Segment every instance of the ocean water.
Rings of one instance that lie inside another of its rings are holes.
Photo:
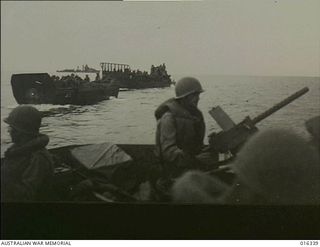
[[[156,122],[154,116],[154,111],[158,105],[167,99],[174,96],[174,87],[160,89],[150,89],[126,91],[121,91],[118,98],[103,101],[97,104],[88,106],[58,105],[33,105],[38,109],[46,114],[42,122],[41,132],[50,136],[49,148],[75,144],[99,143],[104,142],[135,144],[153,144],[155,140],[155,134]],[[305,120],[320,114],[320,77],[268,77],[246,76],[226,76],[201,75],[196,76],[201,82],[205,91],[200,97],[199,108],[203,112],[206,124],[207,135],[213,131],[220,131],[220,128],[207,112],[213,107],[220,105],[237,124],[247,116],[254,117],[305,86],[309,87],[310,91],[298,99],[272,115],[256,126],[261,130],[272,128],[290,128],[306,138],[310,138],[304,127]],[[10,83],[11,72],[2,71],[1,80],[1,155],[12,144],[7,130],[7,126],[3,120],[17,104],[13,96]],[[181,76],[175,75],[173,79],[178,80]]]

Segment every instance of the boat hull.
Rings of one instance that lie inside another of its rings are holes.
[[[62,81],[53,81],[49,74],[45,73],[29,73],[27,74],[13,74],[11,78],[11,83],[14,97],[18,104],[54,104],[63,105],[67,104],[78,105],[88,105],[97,103],[103,100],[107,100],[111,96],[118,97],[119,87],[114,85],[91,82],[77,83],[79,84]]]
[[[103,80],[107,81],[111,81],[115,83],[120,87],[118,88],[135,89],[160,88],[162,88],[169,87],[175,83],[171,80],[170,75],[162,75],[164,76],[145,74],[137,74],[137,73],[132,75],[132,73],[127,71],[121,72],[120,70],[119,72],[115,71],[103,71],[102,74]]]
[[[132,158],[129,162],[124,162],[108,166],[89,168],[75,157],[73,151],[78,148],[89,146],[95,147],[90,151],[98,153],[99,161],[101,158],[101,150],[96,150],[100,144],[92,145],[88,144],[86,145],[73,145],[55,148],[49,150],[53,157],[55,170],[54,175],[54,184],[50,191],[49,201],[69,202],[70,201],[95,201],[111,203],[115,202],[120,203],[156,202],[159,200],[153,197],[143,200],[134,196],[137,191],[141,192],[141,184],[151,184],[158,179],[161,174],[160,169],[161,165],[158,158],[154,153],[155,145],[121,144],[115,145]],[[230,171],[224,167],[213,170],[209,173],[228,183],[232,183],[234,176]],[[98,182],[99,186],[89,189],[81,188],[85,190],[79,191],[79,183],[90,180]],[[88,155],[84,154],[85,157],[93,155],[88,153]],[[78,191],[75,197],[76,189]]]
[[[118,81],[118,83],[120,88],[133,89],[138,89],[157,88],[161,88],[170,87],[172,84],[173,83],[167,80],[160,81],[162,80],[154,80],[146,81],[140,80],[142,81],[136,80],[129,80],[131,79],[124,81]]]
[[[158,179],[161,175],[161,165],[159,159],[155,154],[155,145],[118,144],[117,146],[132,158],[132,161],[123,163],[109,167],[105,167],[94,172],[86,167],[74,157],[71,151],[79,147],[91,146],[89,145],[74,145],[57,148],[50,150],[56,161],[56,169],[55,178],[58,193],[56,196],[57,200],[62,201],[72,200],[69,193],[71,188],[80,182],[84,180],[90,179],[102,181],[101,184],[108,184],[107,190],[109,190],[109,185],[115,186],[117,189],[112,188],[111,192],[119,196],[112,202],[139,202],[140,200],[132,196],[136,192],[141,189],[140,185],[146,183],[152,183]],[[226,183],[233,183],[234,176],[228,166],[228,161],[222,162],[220,167],[209,172],[209,173],[217,177]],[[102,196],[103,194],[98,188],[97,192],[79,200],[99,201],[110,202],[108,197]],[[145,201],[155,202],[159,199],[149,198]],[[65,172],[56,172],[62,168],[69,167]]]

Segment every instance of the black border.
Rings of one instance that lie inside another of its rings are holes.
[[[159,239],[178,240],[182,239],[225,240],[255,239],[260,240],[283,240],[320,239],[320,206],[231,206],[203,205],[141,204],[67,203],[50,203],[46,204],[36,203],[1,203],[1,210],[1,239],[43,239],[94,240],[127,239],[152,240]]]

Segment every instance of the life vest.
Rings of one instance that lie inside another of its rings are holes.
[[[201,150],[203,146],[203,141],[205,133],[205,125],[202,113],[198,109],[194,109],[192,113],[183,107],[174,99],[169,99],[159,106],[155,112],[155,116],[158,121],[165,113],[170,112],[174,119],[176,130],[176,144],[178,148],[189,154],[194,155],[198,154]],[[158,130],[156,135],[161,135]]]

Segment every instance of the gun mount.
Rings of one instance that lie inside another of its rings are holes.
[[[213,117],[223,130],[217,134],[213,133],[209,135],[209,142],[210,148],[221,153],[225,153],[229,151],[234,154],[235,154],[248,138],[258,131],[258,129],[255,125],[271,115],[293,101],[300,97],[310,90],[306,87],[305,87],[288,97],[272,107],[252,119],[248,115],[244,120],[237,124],[235,124],[231,119],[219,106],[213,108],[209,112],[212,117]]]

